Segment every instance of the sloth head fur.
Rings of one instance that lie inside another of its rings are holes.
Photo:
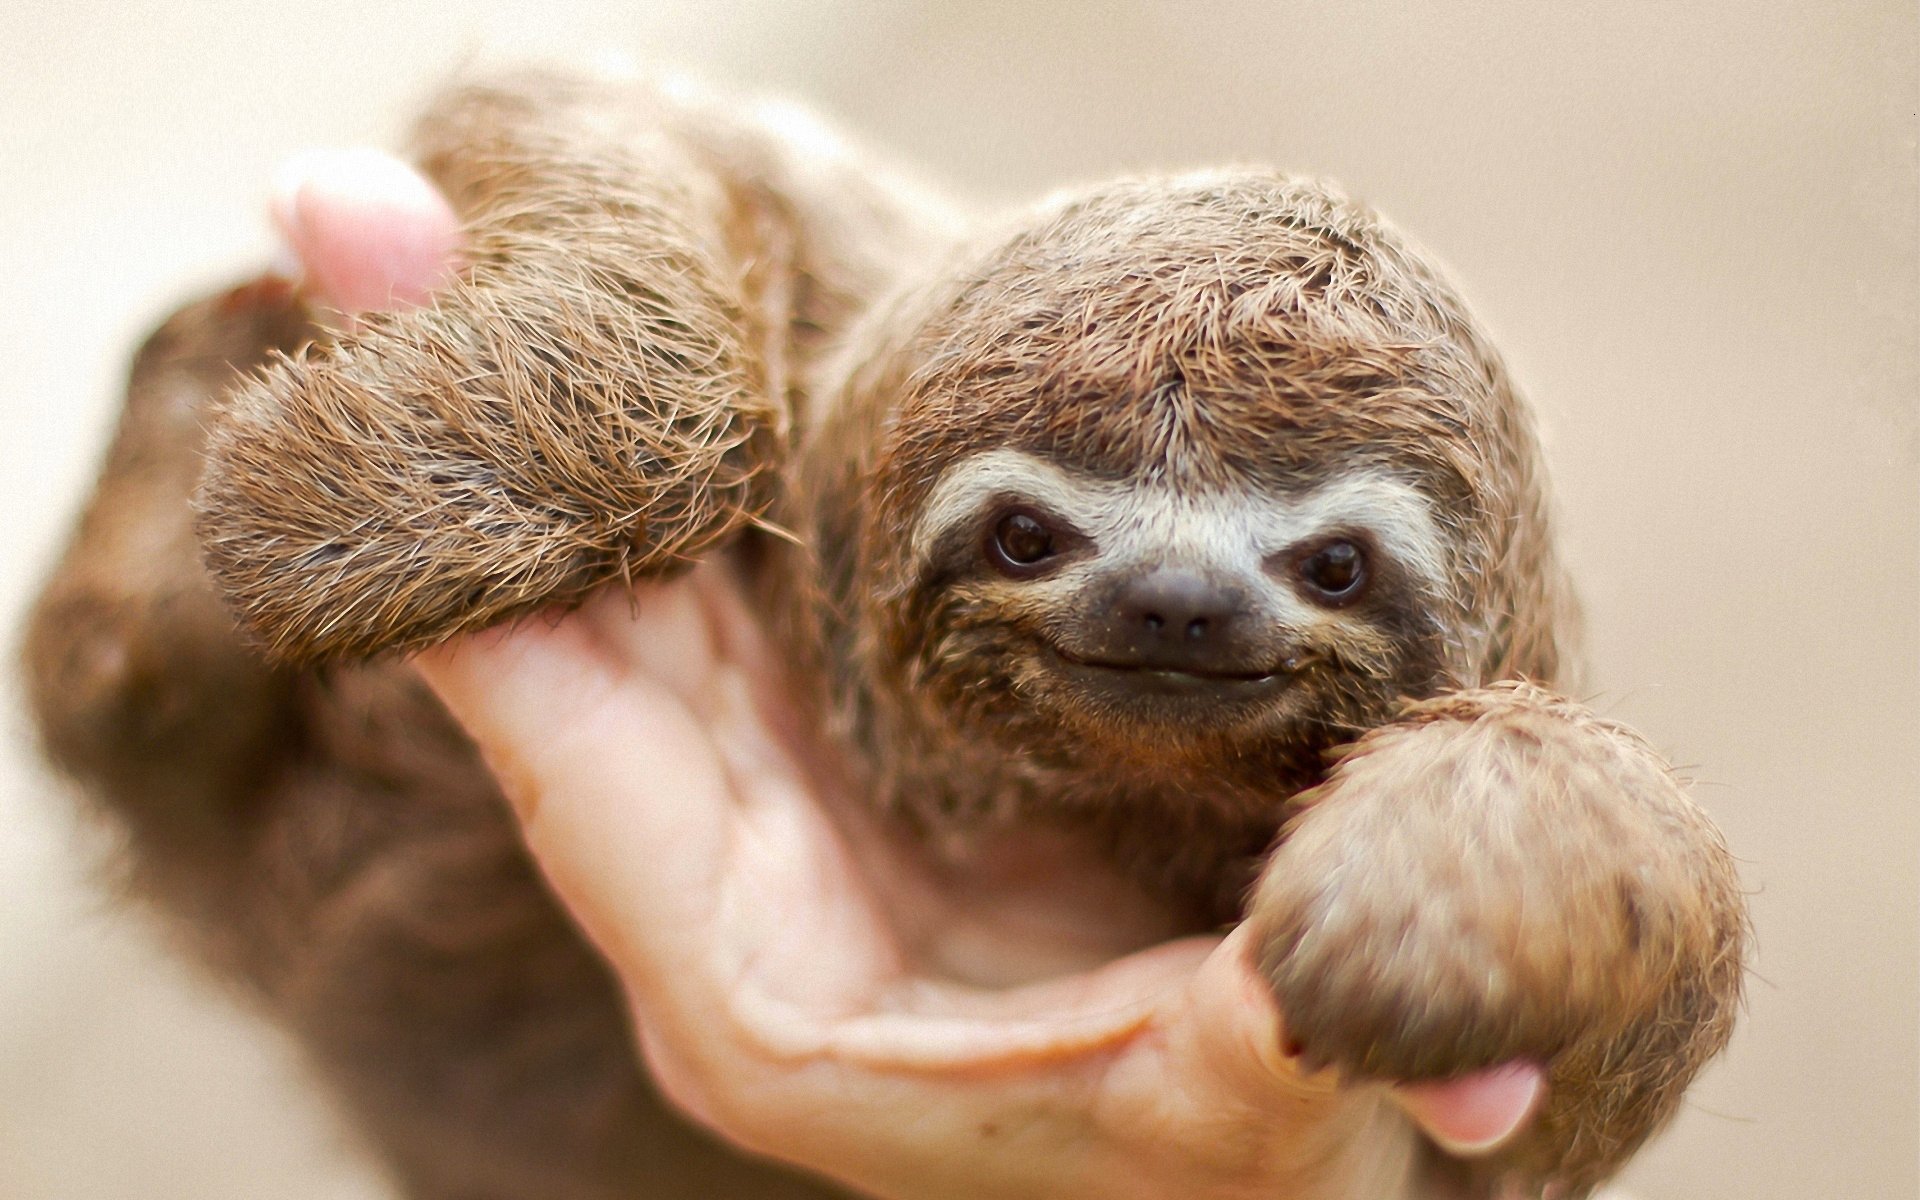
[[[1247,171],[1125,182],[1056,201],[881,314],[847,359],[856,364],[817,431],[807,486],[839,645],[854,666],[852,723],[876,727],[869,744],[905,744],[954,770],[955,755],[1013,779],[1043,772],[1052,795],[1076,772],[1205,786],[1238,763],[1272,783],[1390,715],[1400,699],[1500,678],[1555,679],[1571,614],[1548,538],[1532,423],[1495,353],[1438,273],[1378,218],[1318,184]]]

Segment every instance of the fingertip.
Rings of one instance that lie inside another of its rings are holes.
[[[1284,1034],[1284,1020],[1267,980],[1260,974],[1252,955],[1252,934],[1245,923],[1231,933],[1201,967],[1193,982],[1197,1022],[1207,1041],[1207,1061],[1220,1078],[1230,1080],[1249,1097],[1265,1097],[1280,1089],[1287,1092],[1332,1090],[1330,1077],[1324,1087],[1309,1080],[1314,1075],[1288,1047]]]
[[[614,684],[609,675],[613,669],[577,622],[535,615],[521,621],[466,634],[413,654],[411,665],[469,731],[483,743],[507,739],[514,729],[554,720],[561,710],[573,707]]]
[[[269,205],[272,220],[301,262],[310,286],[328,304],[349,313],[422,303],[450,278],[460,244],[459,219],[440,192],[412,166],[389,154],[368,148],[311,150],[290,158],[275,175]]]
[[[627,588],[610,587],[584,607],[580,616],[608,652],[642,676],[658,681],[691,706],[704,709],[726,655],[719,615],[713,610],[709,598],[717,568],[702,563],[683,576],[667,580],[648,580]]]
[[[1392,1090],[1397,1103],[1431,1139],[1450,1155],[1467,1156],[1488,1153],[1516,1135],[1534,1114],[1546,1093],[1546,1075],[1539,1065],[1527,1062],[1511,1062],[1452,1080],[1400,1085]]]
[[[477,674],[485,670],[484,662],[476,664],[476,656],[484,659],[488,653],[482,640],[499,631],[484,631],[480,633],[459,637],[416,652],[410,659],[411,666],[444,701],[449,701],[470,687]]]

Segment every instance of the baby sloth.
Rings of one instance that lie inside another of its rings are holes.
[[[1475,1195],[1586,1195],[1670,1117],[1686,1084],[1727,1039],[1741,984],[1744,907],[1721,839],[1642,740],[1562,697],[1576,615],[1551,544],[1532,419],[1492,348],[1436,270],[1378,219],[1321,185],[1250,170],[1127,180],[1064,196],[980,235],[785,110],[733,107],[641,86],[530,75],[452,91],[420,124],[416,152],[467,223],[463,270],[433,306],[324,329],[283,286],[260,283],[183,311],[140,354],[119,437],[75,542],[38,606],[26,650],[48,752],[124,820],[139,882],[176,911],[202,951],[296,1030],[413,1197],[820,1196],[823,1186],[734,1155],[672,1116],[637,1070],[615,988],[522,858],[507,811],[469,744],[393,654],[725,553],[783,645],[810,725],[872,802],[940,846],[1019,825],[1066,833],[1099,852],[1197,929],[1247,919],[1298,1052],[1359,1079],[1440,1079],[1520,1058],[1548,1068],[1549,1100],[1520,1140],[1472,1164],[1430,1155],[1428,1185]]]

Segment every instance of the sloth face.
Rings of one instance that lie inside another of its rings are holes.
[[[1447,546],[1426,499],[1412,485],[1376,469],[1340,474],[1298,494],[1214,490],[1099,479],[1018,450],[999,447],[960,462],[939,479],[910,536],[920,620],[933,636],[921,645],[922,686],[936,689],[983,724],[1009,726],[1030,738],[1035,723],[1055,723],[1128,758],[1148,759],[1226,740],[1322,741],[1338,727],[1378,720],[1397,695],[1428,688],[1438,667],[1440,630],[1431,604],[1451,572]]]
[[[1253,171],[1114,185],[1063,200],[889,308],[861,346],[818,443],[832,450],[809,489],[830,602],[826,619],[853,668],[841,685],[852,729],[874,724],[873,744],[975,748],[971,764],[1005,762],[1068,789],[1135,775],[1197,795],[1234,771],[1248,781],[1319,770],[1320,752],[1392,716],[1398,699],[1486,678],[1553,678],[1568,604],[1549,546],[1531,422],[1491,348],[1435,270],[1372,215],[1321,186]]]

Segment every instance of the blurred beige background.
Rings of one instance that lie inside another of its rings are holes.
[[[961,3],[549,4],[306,5],[11,1],[0,8],[0,387],[10,519],[0,524],[0,622],[10,630],[92,472],[133,340],[175,300],[269,255],[261,197],[277,160],[305,145],[391,141],[410,100],[446,71],[500,51],[577,57],[612,50],[687,66],[730,86],[795,95],[963,193],[994,201],[1132,169],[1252,159],[1333,176],[1386,211],[1451,264],[1547,415],[1569,547],[1591,608],[1599,707],[1635,723],[1690,770],[1744,863],[1760,939],[1748,1016],[1733,1049],[1694,1092],[1683,1119],[1628,1176],[1641,1200],[1920,1196],[1920,770],[1920,427],[1916,423],[1916,19],[1911,1],[1642,4]],[[171,961],[146,925],[116,913],[87,881],[102,846],[74,824],[56,785],[35,772],[15,715],[0,755],[0,1196],[25,1200],[311,1200],[384,1195],[305,1092],[288,1049]]]

